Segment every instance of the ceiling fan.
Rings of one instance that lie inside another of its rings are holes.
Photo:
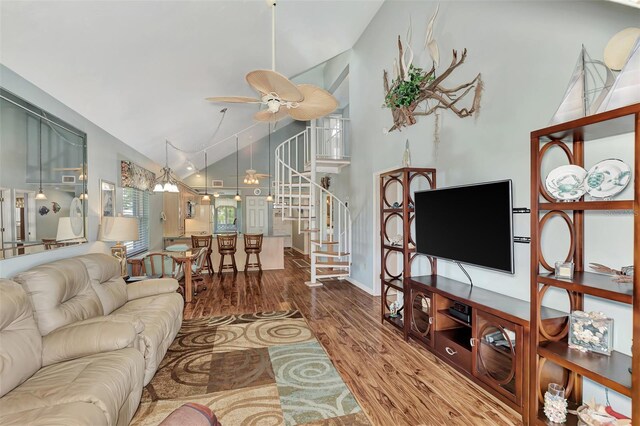
[[[254,115],[254,119],[258,121],[277,121],[290,116],[295,120],[306,121],[324,116],[334,111],[338,105],[337,100],[327,91],[311,84],[301,84],[297,85],[281,74],[275,71],[275,14],[276,0],[266,0],[272,9],[272,70],[255,70],[248,73],[245,78],[248,84],[260,94],[260,98],[254,98],[237,96],[225,97],[211,97],[206,100],[215,102],[262,104],[267,107]]]

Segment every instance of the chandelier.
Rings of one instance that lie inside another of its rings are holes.
[[[165,143],[165,165],[160,172],[160,176],[156,179],[154,188],[152,192],[161,192],[178,193],[179,189],[177,185],[177,180],[173,172],[168,164],[168,147],[169,143],[167,140]]]

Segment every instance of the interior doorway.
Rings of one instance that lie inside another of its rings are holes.
[[[268,202],[266,201],[266,197],[258,196],[245,196],[246,212],[246,233],[251,234],[260,234],[258,233],[268,234]]]

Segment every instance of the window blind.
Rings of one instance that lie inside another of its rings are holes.
[[[135,255],[148,250],[149,244],[149,193],[135,188],[123,188],[123,193],[122,216],[138,217],[138,224],[139,240],[131,242],[125,242],[128,256]]]

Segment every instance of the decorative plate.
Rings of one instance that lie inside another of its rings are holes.
[[[594,198],[610,198],[621,192],[629,183],[631,179],[631,170],[629,166],[622,161],[617,159],[608,159],[600,162],[593,166],[588,173],[585,182],[586,191]]]
[[[584,168],[576,165],[565,165],[552,170],[548,175],[545,182],[546,189],[557,201],[572,201],[580,199],[586,192],[584,184],[587,172]]]
[[[259,188],[255,188],[253,192],[254,192],[254,195],[259,196],[261,193],[261,189]]]
[[[83,223],[83,210],[82,203],[77,197],[72,199],[70,206],[70,214],[69,212],[71,226],[72,230],[75,235],[79,237],[82,235]]]

